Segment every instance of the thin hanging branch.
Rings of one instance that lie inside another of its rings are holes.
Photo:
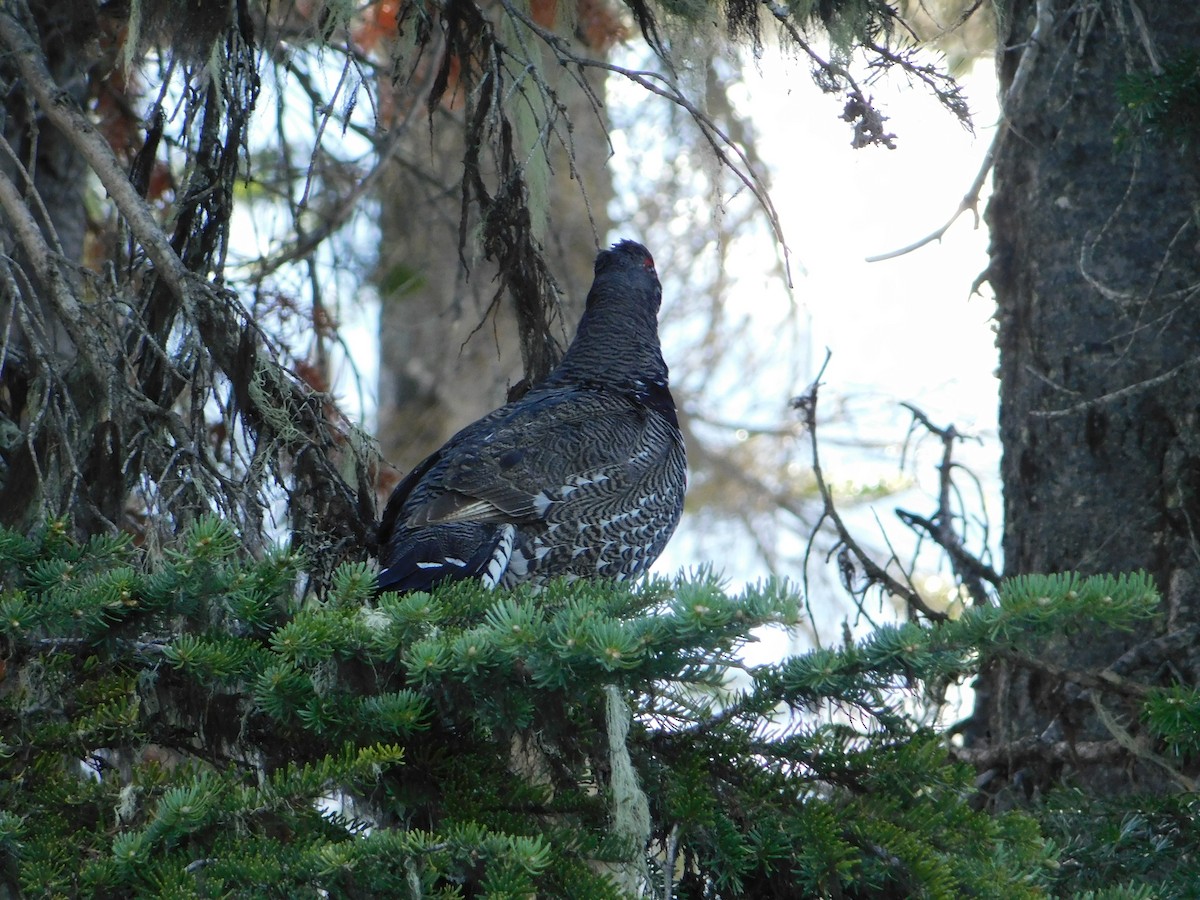
[[[636,70],[578,53],[563,37],[541,26],[509,0],[500,0],[507,13],[537,35],[554,54],[559,64],[568,67],[578,82],[587,84],[581,73],[586,69],[596,69],[619,75],[638,85],[650,93],[663,98],[687,112],[717,157],[753,195],[763,210],[778,242],[786,248],[782,226],[772,200],[761,177],[750,162],[743,149],[681,90],[670,76],[647,70]]]
[[[213,282],[220,278],[243,131],[257,88],[245,35],[245,22],[229,26],[230,72],[202,70],[208,84],[191,86],[184,92],[186,112],[180,144],[192,166],[190,180],[176,203],[175,234],[169,237],[144,194],[147,167],[153,168],[153,151],[139,155],[131,174],[108,139],[50,74],[41,48],[22,23],[33,19],[22,2],[0,11],[0,44],[36,112],[72,146],[105,189],[132,239],[131,262],[115,284],[100,280],[65,259],[44,240],[16,187],[7,177],[0,180],[0,201],[38,277],[47,283],[53,315],[92,369],[90,381],[57,377],[53,355],[41,352],[33,361],[57,387],[40,408],[59,416],[57,442],[41,446],[30,433],[29,464],[43,486],[50,474],[41,459],[55,452],[65,461],[65,490],[97,515],[112,528],[121,525],[112,517],[137,514],[124,506],[131,491],[151,518],[189,516],[216,507],[250,524],[260,520],[265,476],[291,489],[293,535],[299,547],[309,550],[315,569],[329,571],[335,559],[369,547],[373,502],[364,459],[325,399],[282,368],[271,343],[236,297]],[[236,401],[223,407],[248,439],[249,455],[240,467],[213,454],[206,407],[225,384]],[[347,485],[334,461],[343,452],[353,456],[358,486]],[[38,312],[10,290],[28,322],[37,321]],[[86,292],[110,302],[80,302]],[[243,92],[234,103],[231,93],[238,85]]]

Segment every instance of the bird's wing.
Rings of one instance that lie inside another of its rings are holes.
[[[439,460],[442,451],[440,449],[417,465],[392,491],[379,522],[376,535],[377,545],[382,548],[390,544],[397,524],[401,519],[402,510],[422,479]]]
[[[391,541],[397,527],[404,527],[413,510],[426,507],[441,489],[443,473],[456,454],[488,433],[508,416],[512,408],[511,404],[493,411],[465,428],[453,436],[440,448],[414,467],[392,491],[380,520],[376,536],[378,545],[383,548]]]
[[[403,503],[403,523],[408,527],[467,522],[488,523],[530,521],[542,517],[550,503],[575,487],[607,474],[611,477],[632,466],[640,468],[639,449],[644,443],[649,414],[629,398],[608,392],[558,389],[544,392],[532,392],[519,402],[468,427],[440,450],[437,458],[419,475]]]

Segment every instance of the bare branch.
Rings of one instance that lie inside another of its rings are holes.
[[[0,169],[0,207],[6,214],[18,240],[31,261],[38,276],[48,289],[45,295],[55,308],[58,317],[75,347],[83,354],[93,372],[101,372],[106,364],[106,357],[100,329],[96,327],[95,317],[80,305],[69,281],[79,279],[60,254],[50,247],[15,185]]]
[[[966,550],[961,536],[953,525],[959,517],[952,508],[953,472],[958,466],[953,460],[953,450],[956,443],[964,439],[951,424],[944,428],[936,426],[915,404],[901,403],[922,426],[941,440],[943,446],[942,459],[938,465],[939,485],[937,512],[928,519],[906,510],[896,509],[896,515],[911,528],[919,528],[927,533],[937,545],[943,548],[949,556],[952,568],[959,581],[964,584],[977,604],[987,604],[991,602],[983,583],[998,587],[1001,576],[990,566]]]
[[[1002,767],[1011,770],[1022,767],[1032,762],[1073,763],[1093,764],[1119,761],[1126,757],[1126,750],[1116,741],[1045,741],[1036,736],[1032,736],[1001,745],[970,747],[950,747],[949,752],[952,759],[971,765],[980,770]]]
[[[621,75],[648,91],[669,101],[687,112],[720,161],[731,170],[743,185],[750,190],[765,213],[777,240],[786,249],[782,226],[768,191],[743,150],[706,114],[693,103],[668,77],[656,72],[632,69],[581,55],[575,52],[565,39],[538,24],[509,0],[502,0],[502,4],[508,13],[536,34],[552,51],[561,65],[571,64],[579,68],[593,68]],[[791,282],[789,270],[788,280],[789,286]]]
[[[0,39],[14,58],[24,80],[50,122],[56,126],[87,161],[125,218],[134,234],[154,262],[158,271],[181,301],[187,301],[189,273],[163,231],[156,222],[147,202],[139,195],[107,142],[65,93],[58,88],[46,67],[38,46],[16,19],[8,11],[0,11]]]
[[[1038,0],[1036,7],[1036,23],[1002,103],[1002,117],[995,134],[985,153],[978,172],[955,212],[945,224],[930,234],[900,249],[867,257],[866,262],[878,262],[902,256],[941,239],[963,212],[970,211],[974,214],[976,229],[980,223],[979,205],[982,189],[994,165],[996,157],[1010,130],[1012,113],[1016,108],[1040,51],[1042,38],[1052,25],[1053,16],[1049,0]]]
[[[1029,413],[1030,417],[1048,420],[1055,420],[1086,412],[1092,409],[1120,401],[1169,382],[1200,363],[1200,358],[1192,358],[1159,375],[1088,400],[1055,410],[1036,410]]]
[[[817,398],[821,377],[830,359],[828,352],[826,358],[816,378],[803,394],[793,399],[792,406],[799,411],[809,434],[813,461],[813,471],[824,505],[824,518],[828,519],[834,528],[843,551],[838,560],[844,567],[845,561],[851,559],[865,571],[867,582],[865,586],[854,593],[861,594],[875,584],[903,599],[911,610],[915,610],[934,621],[942,621],[948,618],[945,613],[931,608],[914,588],[900,583],[875,562],[854,539],[838,514],[832,495],[821,468],[817,435]],[[848,581],[847,588],[853,590]]]
[[[993,166],[1000,139],[999,132],[989,146],[975,178],[955,211],[947,222],[935,231],[904,247],[891,251],[867,257],[866,261],[870,263],[883,261],[903,256],[931,243],[939,241],[963,213],[969,211],[973,213],[976,229],[982,223],[979,208],[982,189]]]
[[[1144,699],[1154,690],[1145,684],[1125,678],[1110,668],[1098,671],[1072,670],[1041,658],[1037,658],[1017,651],[998,648],[994,655],[998,657],[1012,662],[1018,666],[1044,674],[1058,683],[1073,683],[1084,687],[1122,695],[1138,700]]]

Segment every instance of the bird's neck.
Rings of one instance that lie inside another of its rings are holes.
[[[558,383],[587,382],[601,384],[624,390],[638,390],[653,385],[666,386],[668,374],[661,352],[654,312],[643,304],[595,304],[584,313],[576,337],[550,378]]]

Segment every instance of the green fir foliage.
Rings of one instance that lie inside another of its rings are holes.
[[[992,653],[1031,652],[1042,636],[1097,627],[1131,627],[1155,613],[1156,594],[1145,578],[1029,578],[1008,583],[999,602],[933,628],[911,624],[881,628],[860,643],[749,667],[742,658],[757,629],[798,624],[804,603],[785,582],[769,581],[734,596],[709,571],[640,585],[556,584],[537,594],[455,585],[434,592],[373,597],[371,569],[345,565],[322,600],[297,596],[302,560],[285,551],[251,559],[225,522],[204,518],[158,559],[118,537],[75,544],[59,522],[31,540],[0,530],[0,890],[12,896],[347,897],[621,897],[636,883],[647,897],[1038,897],[1062,892],[1065,871],[1098,873],[1078,885],[1102,896],[1134,896],[1126,857],[1149,842],[1174,854],[1143,857],[1140,874],[1168,887],[1177,870],[1195,873],[1195,809],[1176,797],[1129,820],[1056,795],[1040,820],[1027,813],[988,814],[972,806],[974,773],[921,714],[938,688],[967,680]],[[652,825],[644,853],[613,833],[606,689],[614,684],[634,713],[627,749],[649,803]],[[1192,690],[1163,688],[1146,693],[1144,719],[1167,751],[1184,760],[1196,755],[1200,703]]]
[[[1168,60],[1166,65],[1154,71],[1137,71],[1126,76],[1117,84],[1117,97],[1124,113],[1117,130],[1117,144],[1139,144],[1150,137],[1175,145],[1185,152],[1194,152],[1200,142],[1200,53],[1190,52]]]
[[[1048,797],[1040,813],[1045,833],[1061,848],[1057,881],[1063,895],[1107,900],[1183,898],[1196,898],[1200,879],[1200,800],[1194,792],[1139,798],[1134,802],[1094,796],[1081,789],[1061,789]]]

